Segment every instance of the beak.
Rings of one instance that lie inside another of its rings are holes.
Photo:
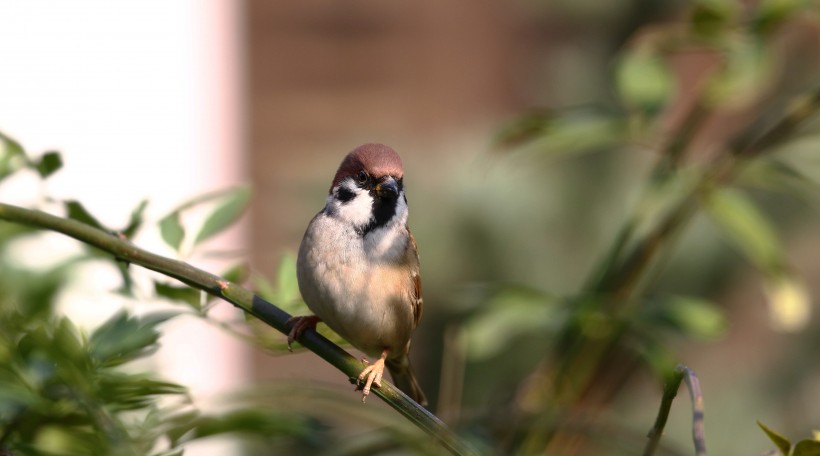
[[[398,185],[394,178],[390,176],[386,176],[386,177],[376,184],[375,189],[376,195],[380,198],[395,198],[399,195],[399,190]]]

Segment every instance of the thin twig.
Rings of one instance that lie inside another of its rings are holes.
[[[649,440],[642,455],[649,456],[654,454],[659,444],[674,399],[682,381],[685,381],[690,394],[692,406],[692,426],[693,440],[696,456],[706,456],[706,452],[704,428],[704,418],[703,397],[698,378],[691,369],[683,365],[679,364],[676,368],[671,378],[665,386],[659,411],[654,424],[648,434]]]
[[[0,203],[0,219],[61,233],[111,254],[118,260],[138,265],[176,279],[194,288],[202,290],[227,301],[249,313],[284,334],[289,332],[291,326],[286,323],[292,316],[256,295],[247,289],[183,262],[160,256],[139,248],[117,236],[74,220],[59,217],[43,212]],[[413,401],[387,381],[383,380],[382,386],[373,390],[384,401],[418,427],[434,438],[454,455],[470,455],[476,453],[462,441],[437,417]],[[354,382],[362,368],[361,362],[327,339],[314,331],[308,330],[301,336],[300,343],[338,369]]]
[[[683,371],[685,381],[689,390],[693,416],[692,433],[696,456],[706,456],[703,396],[699,381],[694,371],[687,367],[682,365],[678,365],[677,369]]]

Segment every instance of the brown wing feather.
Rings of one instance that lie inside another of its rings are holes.
[[[420,266],[417,245],[414,237],[408,228],[409,239],[408,250],[409,262],[411,265],[411,271],[414,284],[414,298],[412,303],[413,307],[414,327],[417,326],[422,316],[423,308],[422,287],[420,277]]]

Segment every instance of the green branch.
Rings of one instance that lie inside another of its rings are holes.
[[[665,386],[660,408],[654,424],[648,435],[649,440],[642,455],[649,456],[654,454],[659,444],[674,399],[682,381],[686,382],[692,404],[693,439],[696,456],[706,456],[704,429],[704,419],[703,396],[697,376],[691,369],[683,365],[678,365],[671,378]]]
[[[61,233],[111,254],[119,260],[138,265],[176,279],[190,286],[225,300],[251,314],[268,325],[285,334],[291,330],[287,322],[291,316],[247,289],[185,263],[148,252],[117,236],[80,222],[55,216],[42,212],[0,203],[0,219],[16,223]],[[381,387],[374,389],[375,394],[455,455],[476,454],[468,447],[437,417],[413,401],[389,382],[383,380]],[[301,344],[344,373],[354,384],[363,367],[361,362],[327,339],[314,331],[305,331],[300,340]]]

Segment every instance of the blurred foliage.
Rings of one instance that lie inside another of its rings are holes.
[[[0,402],[0,453],[11,455],[71,455],[86,454],[181,455],[187,443],[220,435],[239,435],[261,448],[280,448],[285,451],[310,452],[323,447],[317,437],[325,427],[308,415],[262,407],[248,399],[233,402],[218,414],[199,412],[183,386],[165,381],[150,373],[138,371],[138,365],[158,349],[163,322],[185,315],[208,316],[204,298],[191,288],[154,281],[156,295],[185,305],[174,310],[135,315],[123,309],[91,331],[82,330],[54,309],[60,293],[69,281],[72,270],[87,260],[106,258],[121,273],[124,285],[118,292],[131,294],[132,271],[127,265],[88,247],[87,254],[69,258],[47,268],[34,269],[18,265],[11,253],[16,243],[32,238],[33,229],[0,221]],[[32,172],[44,180],[63,165],[59,154],[51,151],[32,159],[18,142],[0,133],[0,182],[18,173]],[[203,197],[179,210],[204,202],[217,201],[193,241],[198,244],[234,223],[248,202],[248,189],[242,188]],[[68,217],[131,240],[143,225],[147,201],[139,202],[123,230],[111,230],[101,224],[79,201],[59,202]],[[247,270],[240,265],[225,272],[226,279],[240,281],[247,279]]]
[[[789,440],[766,426],[758,420],[757,424],[777,447],[779,451],[775,451],[768,453],[773,455],[778,454],[785,456],[811,456],[820,454],[820,441],[815,434],[815,438],[802,440],[793,445]]]
[[[758,271],[769,307],[770,327],[779,332],[797,333],[811,324],[812,297],[801,272],[791,263],[782,234],[790,219],[782,217],[789,200],[817,208],[820,165],[817,158],[820,99],[820,67],[801,51],[820,31],[820,13],[815,2],[708,0],[670,7],[663,22],[653,22],[635,30],[610,63],[612,97],[565,109],[539,109],[502,128],[495,141],[495,152],[537,166],[543,180],[554,179],[553,169],[577,169],[595,193],[566,194],[568,204],[552,204],[554,187],[546,187],[540,203],[571,229],[611,240],[578,288],[567,293],[552,288],[553,279],[537,271],[565,272],[543,264],[563,261],[571,265],[577,258],[548,259],[527,263],[534,276],[513,284],[466,288],[449,326],[460,328],[465,359],[464,407],[486,405],[504,419],[483,422],[501,452],[532,454],[634,454],[641,443],[617,449],[606,444],[612,433],[628,434],[635,425],[609,416],[612,403],[647,369],[661,382],[680,360],[676,341],[689,340],[707,344],[724,339],[732,323],[717,295],[742,259]],[[622,189],[612,184],[615,171],[605,167],[618,162],[632,168]],[[597,246],[591,235],[573,254],[584,255]],[[505,240],[503,233],[484,237],[477,245],[495,245]],[[687,287],[682,272],[692,268],[699,285]],[[520,235],[526,228],[506,232],[507,238]],[[701,245],[693,244],[692,228],[697,232]],[[492,261],[501,270],[508,259]],[[675,445],[662,445],[665,451],[674,451]]]
[[[653,3],[651,11],[623,19],[629,30],[611,24],[620,47],[597,67],[608,81],[601,98],[583,106],[564,109],[539,108],[500,129],[494,143],[496,156],[525,163],[541,178],[481,193],[482,204],[460,204],[461,212],[452,214],[461,265],[447,271],[464,284],[439,329],[446,334],[443,348],[430,356],[444,367],[436,411],[486,454],[636,454],[651,423],[629,423],[610,408],[642,371],[662,383],[680,360],[679,340],[708,344],[725,337],[733,324],[718,294],[742,260],[759,272],[774,330],[797,334],[812,324],[810,285],[791,261],[782,237],[791,219],[784,215],[788,203],[816,209],[820,200],[820,115],[820,64],[804,55],[804,42],[820,32],[820,12],[814,2],[795,0],[698,0],[690,2],[633,2],[636,8]],[[218,415],[197,412],[182,386],[165,382],[151,374],[133,372],[133,363],[157,348],[162,322],[184,315],[208,318],[210,298],[177,283],[154,280],[154,295],[178,304],[173,312],[137,316],[122,311],[88,334],[54,311],[54,301],[77,262],[102,257],[97,251],[40,272],[11,264],[6,247],[29,234],[28,229],[2,222],[0,234],[0,449],[25,454],[181,454],[186,443],[224,433],[250,435],[249,454],[356,454],[434,453],[424,435],[388,410],[361,406],[354,395],[343,396],[316,385],[276,385],[270,390],[244,390]],[[247,206],[251,191],[241,187],[204,195],[181,204],[156,223],[162,240],[183,259],[237,220]],[[260,295],[292,314],[302,313],[293,255],[284,255],[274,280],[270,281],[241,264],[224,272],[231,281],[251,283]],[[30,171],[45,179],[63,166],[59,154],[51,151],[33,159],[15,140],[0,134],[0,179]],[[78,201],[60,202],[67,216],[132,240],[144,224],[146,201],[136,206],[126,226],[116,231],[104,226]],[[282,353],[285,338],[253,320],[217,324],[256,346]],[[815,454],[817,444],[808,439],[795,444],[760,424],[782,454]],[[557,255],[542,255],[540,226],[551,225],[568,247]],[[792,369],[780,368],[785,382],[814,369],[804,361],[815,353],[809,349],[794,352]],[[594,2],[558,2],[575,20],[595,9]],[[122,293],[130,294],[133,284],[129,265],[110,259],[122,276]],[[560,214],[546,214],[549,201],[564,201]],[[661,441],[663,454],[690,454]],[[577,284],[567,278],[580,269],[586,274]],[[606,14],[589,14],[595,28]],[[613,167],[625,173],[625,183],[614,178]],[[651,404],[656,399],[642,392],[641,400]],[[710,385],[703,385],[708,411]],[[477,184],[488,187],[495,185],[488,177]]]
[[[179,253],[190,250],[228,228],[235,223],[246,209],[250,201],[251,191],[247,185],[198,196],[180,205],[160,220],[159,225],[163,241]],[[186,235],[185,227],[182,222],[182,216],[187,212],[192,212],[208,205],[212,206],[209,213],[193,237]],[[182,244],[185,240],[189,241],[187,245]]]

